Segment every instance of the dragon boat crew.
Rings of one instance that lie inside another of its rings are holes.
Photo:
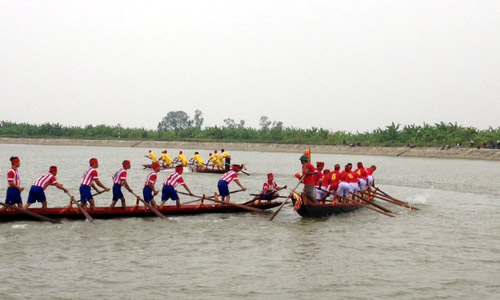
[[[374,171],[375,173],[376,167],[377,166],[373,165],[368,168],[365,169],[365,170],[367,174],[367,186],[370,187],[374,187],[375,185],[374,177],[373,176]]]
[[[49,168],[49,172],[39,177],[31,187],[29,193],[27,202],[25,206],[26,210],[32,204],[36,202],[41,202],[43,210],[47,208],[47,203],[46,199],[45,190],[50,184],[62,190],[66,193],[70,192],[64,186],[57,181],[56,176],[58,171],[56,166],[52,166]]]
[[[154,188],[157,181],[157,174],[160,170],[161,167],[159,163],[155,163],[150,167],[152,167],[152,171],[147,175],[146,180],[144,184],[143,190],[143,194],[144,202],[150,203],[151,204],[155,207],[157,207],[156,203],[154,200],[154,196],[155,196],[160,192]],[[136,208],[139,204],[140,199],[137,199],[136,206]]]
[[[263,186],[260,195],[256,195],[252,200],[253,201],[257,200],[257,203],[260,204],[261,200],[265,200],[270,201],[279,197],[279,190],[287,187],[279,187],[277,183],[274,180],[274,174],[272,173],[268,173],[267,176],[267,181],[263,183]]]
[[[162,200],[159,208],[163,208],[167,200],[171,199],[176,202],[176,205],[179,209],[181,206],[180,199],[175,188],[177,185],[181,184],[191,196],[193,194],[185,182],[182,176],[183,170],[183,166],[178,164],[175,168],[175,171],[168,175],[164,182],[162,190]]]
[[[191,160],[198,170],[199,170],[203,169],[204,165],[204,161],[199,152],[195,152],[193,158]]]
[[[319,182],[319,187],[317,187],[316,192],[316,200],[320,200],[323,201],[330,195],[329,191],[329,187],[331,183],[331,171],[328,169],[324,169],[322,178]]]
[[[173,164],[173,160],[167,150],[163,150],[161,155],[160,156],[160,160],[161,162],[164,167],[171,167]]]
[[[221,156],[224,160],[224,162],[225,170],[228,171],[231,167],[231,157],[229,153],[228,153],[223,149],[221,149]]]
[[[188,161],[187,157],[183,154],[183,151],[179,151],[179,153],[174,162],[176,161],[182,165],[184,167],[188,166]]]
[[[218,182],[218,185],[217,185],[219,193],[223,202],[230,202],[230,195],[228,186],[233,180],[244,192],[247,188],[243,186],[239,180],[238,175],[237,173],[244,168],[244,165],[237,165],[233,164],[232,166],[232,170],[230,170],[222,175]]]
[[[329,199],[332,200],[332,204],[336,204],[336,203],[340,202],[337,196],[337,192],[339,188],[339,186],[341,175],[340,168],[340,164],[335,164],[334,166],[334,170],[331,172],[330,177],[330,182],[328,190],[330,195]]]
[[[358,162],[357,164],[357,168],[354,172],[356,175],[358,180],[359,188],[362,191],[366,191],[367,187],[367,174],[362,162]]]
[[[90,208],[93,209],[95,208],[95,204],[93,196],[91,192],[91,187],[98,193],[103,193],[97,188],[96,184],[105,190],[107,193],[110,189],[103,184],[100,180],[98,174],[97,169],[99,166],[98,160],[95,158],[93,158],[88,161],[90,166],[84,174],[82,178],[81,184],[79,189],[81,198],[80,201],[85,208],[88,202],[90,204]]]
[[[122,163],[122,168],[115,173],[113,177],[112,199],[112,203],[110,204],[110,208],[113,209],[120,198],[123,210],[126,208],[126,201],[122,191],[122,187],[125,187],[130,193],[139,198],[130,187],[127,180],[127,175],[128,175],[127,171],[131,168],[131,164],[129,160],[124,160]]]
[[[6,201],[5,199],[6,204],[21,207],[23,206],[22,202],[21,193],[24,189],[21,185],[20,180],[20,176],[18,170],[21,164],[19,157],[15,156],[10,157],[11,167],[7,173],[7,181],[8,185],[6,193]]]
[[[157,155],[151,150],[149,150],[148,155],[144,156],[150,158],[152,161],[152,163],[157,163],[158,161]]]

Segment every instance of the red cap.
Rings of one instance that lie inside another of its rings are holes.
[[[128,166],[129,168],[131,166],[131,162],[129,160],[125,160],[122,162],[122,166],[124,167]]]
[[[340,171],[340,164],[336,164],[334,167],[334,169],[338,171],[339,169]]]
[[[232,166],[232,170],[236,171],[236,172],[240,170],[240,168],[241,170],[240,165],[235,164],[233,165]]]
[[[92,158],[89,162],[90,165],[98,164],[98,160],[96,158]]]
[[[362,163],[360,162],[358,162],[357,165],[358,168],[364,168]]]
[[[317,167],[324,167],[324,162],[317,162]]]
[[[52,172],[57,173],[57,167],[56,166],[52,166],[49,168],[49,172]]]
[[[160,168],[160,164],[158,163],[153,163],[151,166],[152,169],[159,169]]]
[[[269,173],[267,174],[268,180],[270,178],[274,178],[274,177],[273,173]]]
[[[331,170],[330,169],[326,169],[322,171],[324,172],[322,173],[327,174],[331,172]]]
[[[13,159],[12,158],[11,163],[12,165],[16,164],[20,162],[20,159],[17,157]]]
[[[178,172],[182,172],[183,170],[183,166],[182,165],[178,165],[175,167],[175,171]]]
[[[374,165],[373,164],[370,168],[374,170],[376,170],[376,166]]]

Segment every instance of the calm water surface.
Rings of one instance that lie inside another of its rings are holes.
[[[245,213],[171,217],[166,220],[157,218],[109,220],[96,220],[95,225],[82,221],[65,221],[60,225],[27,221],[0,223],[0,272],[4,276],[0,288],[0,299],[310,299],[497,299],[500,294],[500,163],[468,160],[446,160],[373,156],[317,155],[313,154],[313,161],[324,160],[330,169],[333,164],[362,161],[367,165],[377,164],[376,181],[383,190],[418,207],[420,211],[409,211],[398,206],[381,203],[395,212],[396,218],[390,218],[366,209],[325,219],[302,219],[286,205],[272,223],[268,221],[272,211],[263,214]],[[20,170],[24,202],[31,184],[54,163],[59,167],[58,180],[76,194],[82,174],[87,169],[89,157],[100,158],[99,176],[106,185],[112,186],[111,177],[125,158],[133,161],[128,180],[135,192],[140,192],[147,173],[139,164],[146,163],[147,148],[74,147],[60,146],[0,145],[0,196],[4,199],[10,155],[20,156],[22,163]],[[249,193],[257,193],[269,172],[274,172],[277,182],[292,187],[297,184],[293,175],[301,169],[298,157],[302,154],[230,151],[234,162],[247,162],[251,176],[240,176]],[[215,192],[219,175],[186,173],[184,177],[195,194]],[[67,206],[68,198],[61,190],[51,187],[46,190],[50,206]],[[111,194],[104,194],[95,199],[98,205],[109,205]],[[251,199],[248,193],[238,193],[232,198],[236,203]],[[169,174],[162,171],[158,184]],[[205,159],[209,149],[199,151]],[[180,149],[168,149],[170,153],[177,153]],[[194,151],[186,150],[189,157]]]

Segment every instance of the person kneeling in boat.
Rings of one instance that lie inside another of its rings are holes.
[[[122,186],[126,188],[130,193],[139,198],[133,191],[128,184],[127,179],[127,170],[131,169],[131,164],[129,160],[124,160],[122,163],[122,168],[115,173],[113,177],[113,182],[114,184],[112,190],[113,195],[112,198],[112,202],[109,208],[113,209],[120,198],[122,207],[124,210],[126,207],[125,198],[121,190]]]
[[[83,206],[86,207],[88,201],[90,204],[90,208],[93,209],[95,208],[95,204],[93,196],[91,192],[91,187],[99,194],[103,192],[97,189],[96,184],[102,188],[107,192],[111,190],[102,183],[99,178],[97,170],[98,166],[99,166],[97,158],[92,158],[89,162],[90,166],[84,174],[81,182],[80,189],[80,194],[81,198],[80,201]]]
[[[259,195],[255,196],[252,200],[253,201],[257,200],[258,202],[256,203],[260,204],[261,200],[265,200],[270,201],[279,197],[279,195],[278,191],[284,188],[286,188],[286,184],[284,187],[279,187],[277,183],[274,181],[274,177],[273,173],[269,173],[268,175],[267,173],[267,180],[263,185],[263,187]]]
[[[49,172],[39,177],[31,187],[29,193],[27,203],[25,206],[25,210],[32,204],[38,201],[42,203],[42,208],[45,209],[47,208],[46,196],[44,191],[49,185],[53,185],[59,189],[63,190],[66,193],[70,192],[58,182],[55,176],[57,175],[57,167],[52,165],[49,169]]]
[[[329,187],[331,183],[331,171],[328,169],[324,169],[322,178],[319,180],[317,184],[321,184],[316,188],[316,200],[319,201],[324,202],[329,195],[330,195],[329,191]]]
[[[144,202],[149,203],[154,207],[156,208],[157,206],[155,201],[154,200],[154,196],[155,196],[160,192],[154,188],[157,180],[157,174],[160,170],[161,167],[159,163],[153,163],[152,166],[153,171],[148,174],[143,188],[143,192]],[[136,203],[136,207],[138,207],[140,199],[138,198]]]
[[[176,202],[177,209],[178,207],[179,209],[181,205],[179,197],[175,188],[178,184],[182,185],[190,195],[194,195],[193,194],[188,187],[181,175],[183,172],[183,165],[179,165],[175,167],[175,172],[168,175],[164,183],[162,191],[162,201],[159,209],[163,208],[167,200],[171,199]]]
[[[232,165],[232,170],[230,170],[222,175],[218,182],[218,190],[221,197],[221,201],[224,202],[230,202],[230,195],[228,187],[229,184],[234,180],[239,187],[244,191],[247,189],[241,184],[241,183],[238,178],[238,176],[237,172],[238,172],[244,168],[244,165]]]
[[[302,176],[298,173],[295,175],[297,179],[302,179],[304,185],[304,189],[303,191],[309,201],[316,202],[315,192],[316,186],[316,176],[317,172],[315,167],[309,162],[309,158],[303,154],[300,158],[302,165]]]

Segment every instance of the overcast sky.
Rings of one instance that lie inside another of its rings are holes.
[[[290,1],[257,0],[247,1],[100,1],[46,0],[40,1],[0,0],[0,120],[40,124],[47,122],[81,126],[102,124],[155,129],[159,121],[170,111],[186,111],[192,118],[196,109],[203,111],[205,126],[222,125],[224,119],[245,120],[247,126],[258,128],[260,116],[268,116],[271,121],[282,121],[284,126],[305,128],[320,127],[333,130],[370,131],[394,122],[401,125],[446,122],[483,129],[500,127],[500,1],[419,0],[371,1]]]

